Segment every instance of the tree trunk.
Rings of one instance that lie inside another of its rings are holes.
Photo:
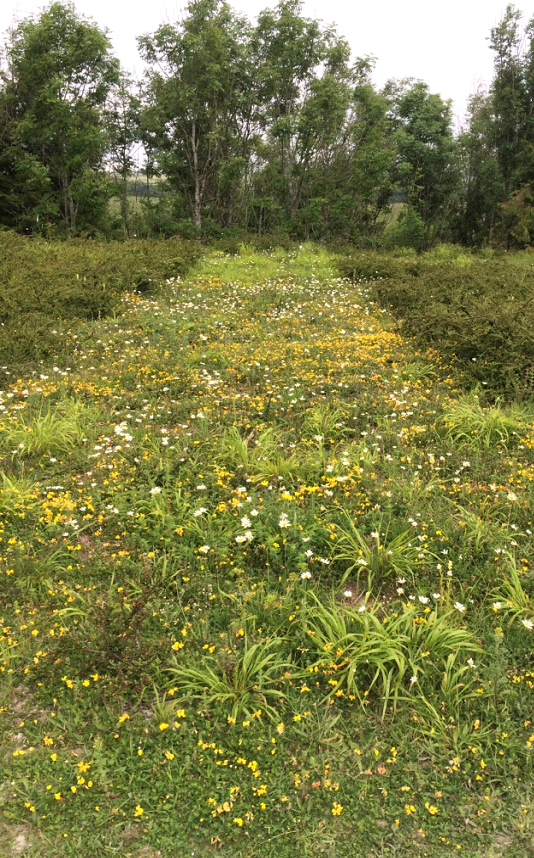
[[[191,131],[191,139],[193,166],[194,192],[193,220],[198,232],[198,238],[200,241],[202,224],[201,212],[202,192],[202,188],[201,177],[199,173],[198,158],[198,141],[196,135],[196,124],[193,119]]]

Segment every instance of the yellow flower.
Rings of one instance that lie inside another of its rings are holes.
[[[331,811],[332,815],[337,816],[341,815],[344,806],[337,802],[334,802]]]
[[[169,724],[165,722],[161,722],[159,726],[160,731],[164,731],[169,728]]]
[[[135,817],[139,817],[143,815],[144,811],[143,807],[138,804],[135,809],[134,816]]]
[[[433,815],[437,815],[439,811],[437,807],[433,805],[432,806],[429,802],[425,802],[425,807],[430,814]]]

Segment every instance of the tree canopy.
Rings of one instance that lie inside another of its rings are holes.
[[[450,105],[420,80],[391,80],[380,90],[372,84],[373,60],[368,57],[352,58],[347,41],[332,27],[304,15],[300,0],[282,0],[250,22],[223,0],[190,0],[180,20],[139,37],[139,48],[148,70],[139,88],[123,75],[106,32],[80,15],[69,2],[53,2],[38,15],[23,20],[6,34],[0,81],[0,224],[17,230],[69,235],[175,233],[208,237],[229,231],[280,232],[296,238],[339,239],[366,244],[399,243],[422,249],[441,239],[470,243],[530,244],[534,234],[530,202],[534,197],[534,171],[530,157],[534,140],[534,18],[522,30],[520,13],[511,3],[489,37],[496,67],[490,90],[472,95],[465,129],[453,135]],[[143,172],[143,187],[132,177]]]

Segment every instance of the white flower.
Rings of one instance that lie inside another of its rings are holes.
[[[507,500],[511,502],[517,501],[517,496],[515,493],[511,492],[510,491],[507,495]]]
[[[152,495],[160,494],[162,491],[162,489],[160,487],[156,486],[156,487],[151,488],[150,493]]]
[[[250,515],[254,517],[258,516],[259,513],[258,510],[254,509],[250,511]]]
[[[301,579],[311,579],[312,576],[310,571],[305,571],[300,574]]]
[[[418,676],[414,675],[410,678],[410,684],[413,684],[417,682],[417,677]]]
[[[465,611],[465,607],[462,603],[458,602],[455,602],[454,607],[457,610],[461,613]]]
[[[530,631],[534,628],[534,624],[532,620],[525,619],[521,621],[523,622],[522,623],[526,629]]]
[[[361,605],[358,609],[358,613],[362,613],[366,611],[366,605]]]
[[[441,598],[441,594],[436,592],[437,593],[433,593],[432,596],[434,600],[439,600]]]
[[[429,598],[425,596],[419,596],[418,599],[422,604],[426,604],[429,602]]]
[[[468,664],[470,668],[475,668],[476,666],[473,659],[471,658],[470,657],[467,661],[467,665]]]
[[[279,520],[278,524],[280,528],[286,528],[290,527],[290,522],[288,517],[286,513],[282,513]]]
[[[368,561],[363,558],[358,558],[356,562],[359,565],[363,566],[367,566],[368,565]]]
[[[344,591],[343,592],[343,596],[346,598],[351,598],[353,595],[352,591],[348,589]]]
[[[319,562],[325,565],[330,565],[330,560],[326,558],[319,557]]]
[[[493,602],[492,607],[495,612],[501,609],[502,607],[502,603],[499,601],[495,602]]]
[[[251,522],[249,518],[247,516],[243,516],[241,519],[241,525],[245,528],[247,528],[251,526]]]
[[[210,546],[208,545],[203,545],[198,549],[200,553],[206,554],[209,552],[210,548]]]
[[[197,485],[197,490],[206,490],[206,485],[202,484]]]
[[[313,557],[313,552],[311,549],[307,549],[305,553],[305,556],[310,559]]]
[[[198,509],[193,513],[194,517],[198,517],[202,515],[207,512],[207,509],[203,507],[202,507]]]

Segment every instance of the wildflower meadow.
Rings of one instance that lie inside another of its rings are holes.
[[[208,250],[183,277],[163,278],[148,291],[117,292],[111,310],[61,322],[61,350],[19,375],[13,366],[3,367],[0,394],[0,725],[1,729],[0,850],[1,855],[162,858],[251,858],[421,856],[526,856],[534,853],[533,757],[534,753],[534,579],[533,575],[534,409],[528,399],[506,402],[481,383],[471,383],[438,344],[408,340],[397,321],[373,299],[371,278],[341,279],[335,256],[311,244],[259,253],[244,245],[239,254]]]

